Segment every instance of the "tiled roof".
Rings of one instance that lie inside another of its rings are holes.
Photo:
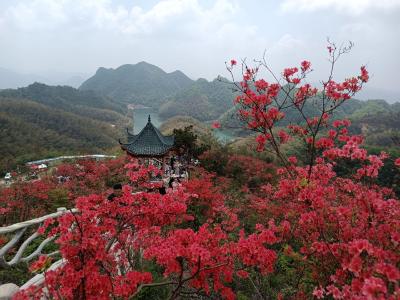
[[[158,156],[163,155],[173,148],[174,142],[174,135],[166,136],[162,135],[160,131],[151,123],[150,115],[148,116],[148,122],[139,134],[136,135],[132,134],[127,130],[127,137],[128,139],[127,143],[120,143],[123,149],[129,153],[135,156]]]

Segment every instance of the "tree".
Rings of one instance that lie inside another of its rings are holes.
[[[304,262],[294,267],[299,279],[292,294],[284,295],[299,298],[309,298],[311,281],[315,287],[312,293],[317,298],[328,296],[338,299],[396,299],[400,293],[398,282],[400,278],[398,248],[400,206],[392,190],[380,187],[376,180],[387,154],[369,155],[361,146],[363,137],[348,135],[349,120],[328,121],[336,109],[355,95],[369,79],[368,71],[362,66],[360,75],[338,82],[333,80],[334,68],[340,56],[348,52],[353,45],[341,48],[330,42],[328,47],[331,69],[328,79],[322,82],[322,88],[318,89],[305,82],[307,75],[312,71],[310,62],[303,61],[300,67],[286,68],[282,74],[283,87],[264,59],[251,69],[243,60],[243,80],[239,83],[234,83],[240,93],[235,102],[240,106],[239,116],[248,128],[257,132],[258,151],[271,150],[281,162],[282,168],[278,170],[279,182],[276,186],[264,185],[265,198],[255,198],[253,206],[259,211],[259,218],[270,218],[287,221],[291,229],[287,239],[286,256],[301,255]],[[298,165],[296,157],[287,157],[280,147],[294,137],[300,137],[306,147],[307,162],[304,166]],[[289,124],[286,129],[275,130],[280,121],[285,118],[285,110],[295,108],[304,122],[297,124]],[[346,172],[348,176],[340,178],[333,168],[339,160],[357,161],[352,172]],[[319,111],[319,115],[309,119],[304,109],[305,103],[312,102]],[[256,77],[262,67],[271,73],[276,82],[270,83]],[[233,59],[227,67],[230,74],[237,63]],[[284,93],[285,98],[279,98],[277,93]]]
[[[197,135],[193,133],[193,125],[189,125],[191,126],[186,126],[182,129],[173,129],[173,133],[175,136],[175,146],[181,155],[185,155],[189,158],[196,158],[209,148],[208,146],[203,144],[199,145],[198,139]]]

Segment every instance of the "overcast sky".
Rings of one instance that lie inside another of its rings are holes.
[[[213,80],[218,74],[225,75],[224,62],[232,58],[260,58],[265,50],[272,66],[278,73],[281,68],[294,65],[303,59],[312,61],[315,71],[313,80],[317,80],[327,72],[326,40],[328,36],[338,43],[350,40],[356,43],[353,51],[339,63],[337,75],[341,78],[357,73],[360,65],[366,64],[372,76],[369,88],[390,91],[400,100],[400,81],[399,77],[400,63],[400,0],[302,0],[262,1],[248,0],[239,1],[219,0],[215,1],[187,0],[140,1],[128,0],[0,0],[0,67],[24,73],[48,74],[52,72],[82,73],[92,75],[98,67],[117,67],[122,64],[144,61],[154,64],[169,72],[178,69],[194,79],[201,77]]]

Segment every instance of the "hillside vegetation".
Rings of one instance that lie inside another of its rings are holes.
[[[108,99],[98,96],[91,92],[82,92],[69,87],[53,87],[41,84],[34,84],[25,88],[14,90],[5,90],[0,93],[0,139],[2,146],[0,150],[0,173],[3,174],[16,166],[27,161],[55,155],[103,152],[115,146],[122,128],[130,121],[119,112],[120,108]]]
[[[196,134],[202,135],[206,135],[210,133],[210,129],[208,126],[196,119],[188,116],[177,116],[167,120],[160,126],[160,130],[164,135],[168,135],[172,134],[174,129],[183,129],[188,126],[193,126],[193,132]]]
[[[336,110],[333,119],[350,119],[352,122],[350,129],[353,134],[363,134],[366,140],[366,144],[376,146],[392,147],[396,145],[393,139],[398,139],[400,127],[400,103],[390,104],[383,100],[372,100],[364,101],[353,99],[350,101],[346,102]],[[247,136],[250,131],[243,129],[242,123],[237,116],[237,111],[238,107],[232,107],[219,117],[219,121],[222,127],[231,131],[238,136]],[[305,121],[297,115],[295,109],[288,109],[286,112],[286,117],[283,121],[279,122],[279,126],[285,126],[291,123],[299,124]],[[311,102],[305,104],[304,111],[310,116],[318,116],[319,110]]]
[[[39,83],[35,83],[26,87],[17,89],[8,89],[0,91],[0,96],[11,98],[28,99],[38,103],[81,115],[86,117],[86,116],[107,121],[117,120],[121,116],[114,113],[125,113],[125,107],[107,97],[101,96],[92,91],[83,91],[67,86],[51,86]]]
[[[171,97],[160,107],[159,111],[160,117],[166,119],[178,115],[186,115],[199,119],[197,120],[206,121],[216,119],[232,107],[234,94],[230,85],[216,79],[210,82],[204,79],[199,79],[188,88],[178,93]]]
[[[353,123],[351,130],[355,133],[362,134],[365,136],[366,144],[378,146],[393,147],[399,151],[400,141],[400,103],[389,104],[382,100],[370,100],[364,103],[366,104],[361,109],[356,111],[349,117]]]
[[[167,73],[158,67],[141,61],[140,63],[133,65],[126,64],[114,69],[99,68],[94,76],[85,81],[79,88],[81,90],[92,90],[104,95],[108,96],[121,103],[129,103],[140,104],[152,107],[157,107],[164,99],[180,90],[187,88],[193,81],[180,71],[176,71],[171,73]]]

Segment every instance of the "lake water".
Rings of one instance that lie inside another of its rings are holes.
[[[139,133],[142,129],[148,122],[148,117],[150,114],[152,124],[158,128],[162,123],[156,110],[151,108],[137,108],[133,110],[134,130],[133,130],[135,134]],[[236,138],[230,132],[220,129],[216,130],[212,130],[212,131],[217,139],[222,143],[226,143],[231,141]],[[211,127],[211,123],[207,125]]]

